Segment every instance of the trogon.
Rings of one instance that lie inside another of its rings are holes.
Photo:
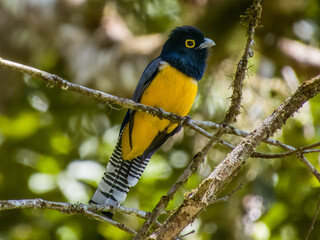
[[[197,83],[203,76],[206,66],[206,62],[208,55],[208,48],[216,44],[211,39],[205,38],[203,32],[192,26],[182,26],[174,29],[170,34],[162,49],[160,56],[153,60],[144,71],[138,83],[133,96],[133,101],[157,108],[183,116],[187,115],[195,99],[197,91]],[[175,134],[181,129],[181,125],[173,123],[168,120],[158,118],[142,111],[128,110],[121,126],[118,141],[109,161],[105,172],[93,196],[90,201],[90,203],[118,206],[124,201],[130,188],[136,184],[140,178],[151,157],[159,147],[165,143],[167,139]],[[112,213],[104,212],[108,217],[112,218]]]

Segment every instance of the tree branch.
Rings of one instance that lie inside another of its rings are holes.
[[[139,111],[145,112],[152,115],[160,118],[160,119],[164,118],[170,120],[171,122],[178,123],[184,126],[186,126],[200,133],[207,137],[211,137],[211,134],[202,129],[198,126],[193,124],[189,116],[180,116],[173,113],[167,112],[161,109],[148,106],[143,104],[137,103],[129,99],[123,98],[118,97],[101,91],[92,89],[79,85],[70,82],[56,75],[31,67],[11,61],[0,58],[0,66],[26,74],[36,78],[42,79],[49,87],[53,87],[78,93],[91,97],[101,102],[106,102],[109,104],[115,104],[125,108],[130,108]]]
[[[223,123],[228,125],[236,121],[236,117],[240,114],[242,96],[243,82],[247,73],[248,63],[249,58],[253,56],[253,51],[252,53],[251,47],[254,42],[254,36],[256,28],[257,28],[261,18],[262,7],[261,6],[261,0],[254,0],[250,8],[246,11],[246,15],[242,16],[243,20],[248,19],[248,36],[243,56],[242,57],[238,64],[237,69],[234,80],[231,86],[233,88],[233,92],[231,98],[231,104],[224,119]]]
[[[291,156],[298,153],[303,154],[313,153],[317,153],[320,152],[320,149],[309,149],[315,146],[312,145],[318,145],[318,143],[317,143],[315,144],[314,144],[298,148],[295,149],[287,152],[272,154],[270,154],[259,152],[254,151],[250,157],[255,158],[263,158],[267,159],[282,158],[289,156]],[[226,142],[222,140],[219,140],[219,143],[227,148],[231,150],[235,149],[236,147],[231,144]]]
[[[23,199],[21,200],[0,200],[0,210],[25,209],[31,208],[34,209],[47,209],[59,211],[59,212],[72,215],[75,214],[81,214],[89,218],[97,220],[101,222],[106,222],[130,234],[136,234],[136,232],[122,224],[105,217],[96,213],[100,211],[107,211],[120,212],[126,214],[132,214],[145,219],[149,217],[150,213],[135,209],[123,207],[117,207],[101,205],[97,205],[91,204],[87,205],[82,203],[77,203],[73,204],[69,203],[48,201],[41,199]]]
[[[173,214],[171,214],[164,224],[147,239],[171,239],[175,236],[180,233],[181,230],[194,221],[197,216],[202,212],[209,203],[215,199],[218,193],[231,181],[233,176],[239,171],[247,158],[251,156],[255,148],[260,145],[261,142],[271,136],[284,125],[288,118],[289,118],[308,100],[316,95],[320,92],[320,75],[315,78],[304,82],[294,93],[267,118],[261,123],[259,127],[247,136],[215,169],[200,185],[199,187],[191,192]]]
[[[317,218],[320,208],[320,197],[316,208],[316,210],[314,216],[311,223],[307,234],[305,240],[308,240],[311,233],[314,227],[315,222]]]
[[[306,166],[317,179],[320,184],[320,174],[316,169],[306,158],[303,154],[304,153],[298,153],[297,155],[298,157]]]
[[[288,152],[275,154],[267,154],[258,152],[254,152],[250,157],[259,158],[280,158],[298,153],[304,154],[318,152],[320,151],[319,149],[309,149],[320,145],[320,142],[303,147],[299,148],[295,148],[289,145],[280,142],[280,141],[270,138],[269,138],[262,141],[266,143],[289,151]],[[225,133],[229,134],[233,134],[244,138],[248,136],[250,133],[238,129],[232,126],[225,126]],[[301,157],[297,155],[300,160],[304,163],[311,172],[317,179],[320,183],[320,174],[317,170],[305,157]],[[218,129],[224,127],[220,125],[212,122],[205,121],[201,122],[197,121],[194,121],[194,124],[200,126],[205,129]],[[219,140],[219,143],[232,150],[236,147],[222,140]]]

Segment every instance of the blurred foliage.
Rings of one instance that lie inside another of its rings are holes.
[[[190,115],[195,119],[221,121],[229,104],[230,86],[237,62],[242,54],[246,38],[246,26],[241,24],[240,17],[251,4],[250,0],[231,0],[227,1],[209,0],[121,0],[115,1],[93,0],[0,0],[0,57],[23,63],[56,74],[73,82],[123,97],[130,98],[141,73],[149,62],[158,55],[166,36],[173,27],[188,24],[197,26],[218,45],[212,51],[205,77],[199,84],[199,93]],[[105,167],[116,141],[121,122],[126,110],[114,106],[104,105],[84,96],[48,87],[41,81],[0,67],[0,199],[42,198],[54,201],[87,202],[92,195]],[[232,196],[229,201],[212,205],[185,231],[196,230],[188,239],[228,239],[283,240],[304,239],[314,214],[319,197],[319,184],[302,163],[295,156],[282,159],[249,159],[240,173],[221,195],[228,193],[240,183],[244,183],[244,188]],[[245,82],[242,113],[235,125],[242,130],[251,131],[295,90],[299,83],[319,73],[320,2],[316,0],[264,0],[261,27],[257,30],[248,77]],[[82,216],[69,216],[48,210],[13,210],[0,213],[0,240],[49,239],[73,240],[84,239],[130,239],[129,235],[109,225],[90,220]],[[150,211],[175,181],[193,156],[208,140],[186,128],[162,147],[152,159],[139,184],[130,191],[124,206]],[[320,140],[320,95],[305,105],[274,137],[297,148]],[[184,193],[197,186],[226,155],[229,151],[217,145],[210,153],[206,161],[171,202],[169,208],[173,209],[181,203]],[[115,219],[136,230],[144,222],[133,217],[116,215]],[[320,239],[319,215],[309,239]],[[308,159],[320,171],[319,154],[308,154]],[[282,152],[278,149],[262,144],[258,150],[268,153]],[[224,136],[226,140],[236,145],[241,139],[235,136]],[[280,44],[284,41],[297,44],[298,48],[289,48],[287,44]]]

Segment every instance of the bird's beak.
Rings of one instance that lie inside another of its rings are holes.
[[[214,41],[208,38],[204,38],[204,42],[203,42],[196,48],[199,49],[209,48],[216,45]]]

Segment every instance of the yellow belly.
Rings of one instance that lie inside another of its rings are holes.
[[[195,99],[197,91],[197,81],[189,77],[167,64],[163,64],[160,70],[149,86],[144,92],[140,101],[141,103],[149,106],[161,108],[167,112],[171,112],[183,116],[187,115]],[[134,117],[134,123],[132,131],[132,148],[130,147],[129,136],[129,130],[128,123],[124,130],[121,143],[122,145],[123,160],[131,160],[143,154],[144,152],[150,145],[159,132],[163,132],[164,131],[168,133],[172,132],[178,125],[170,122],[169,120],[160,120],[159,118],[143,112],[137,111]]]

